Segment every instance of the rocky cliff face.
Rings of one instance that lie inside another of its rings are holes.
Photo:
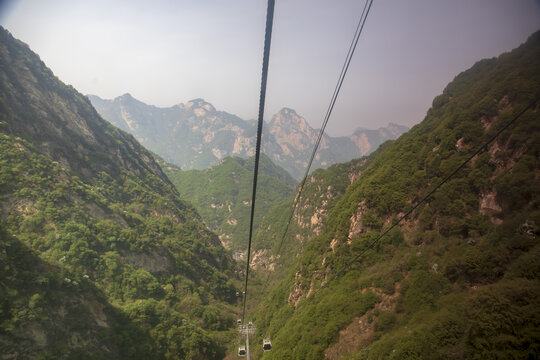
[[[201,99],[197,99],[168,108],[159,108],[145,104],[135,99],[129,93],[112,100],[105,100],[89,94],[89,99],[103,117],[120,128],[131,133],[144,145],[161,156],[167,161],[175,164],[184,169],[202,169],[217,164],[227,156],[251,157],[254,153],[256,125],[255,121],[245,121],[236,116],[217,110],[209,103]],[[298,180],[303,176],[319,131],[311,128],[305,119],[291,109],[284,108],[265,124],[263,130],[263,152]],[[409,129],[395,124],[390,124],[386,127],[375,130],[358,129],[351,137],[336,137],[324,136],[315,159],[313,169],[321,167],[325,168],[335,163],[347,161],[368,154],[374,150],[384,141],[396,138]]]
[[[344,194],[348,186],[354,182],[362,172],[368,162],[368,158],[364,157],[345,163],[335,164],[326,169],[317,169],[307,178],[303,191],[288,226],[293,200],[283,202],[275,206],[265,214],[255,234],[254,248],[258,256],[253,256],[253,267],[274,271],[279,274],[283,270],[287,270],[301,253],[304,246],[312,239],[321,234],[325,227],[330,211]]]
[[[202,169],[217,164],[224,158],[231,155],[243,157],[248,157],[254,155],[254,136],[256,129],[255,121],[245,121],[233,115],[224,112],[218,111],[210,104],[201,99],[196,99],[183,104],[178,104],[169,108],[159,108],[145,104],[135,99],[129,93],[112,100],[104,100],[90,94],[89,98],[100,114],[114,125],[133,134],[143,145],[160,155],[165,160],[179,166],[184,169]]]
[[[97,114],[87,98],[79,94],[71,87],[61,83],[47,67],[24,45],[15,43],[9,39],[10,34],[2,33],[3,44],[0,48],[0,55],[3,65],[1,74],[0,93],[2,100],[1,113],[11,134],[27,139],[35,144],[41,153],[82,177],[87,177],[102,171],[117,173],[118,167],[126,168],[139,175],[149,171],[156,174],[164,181],[168,181],[149,153],[139,145],[131,135],[113,128]],[[137,157],[129,156],[135,151],[141,155]]]
[[[394,123],[390,123],[384,128],[380,128],[377,130],[371,130],[362,128],[358,128],[350,137],[357,147],[362,155],[367,155],[376,149],[379,145],[388,140],[396,139],[409,129],[405,127]]]

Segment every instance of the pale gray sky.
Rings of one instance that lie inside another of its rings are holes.
[[[266,0],[0,0],[0,24],[31,47],[62,81],[72,85],[82,93],[112,98],[128,92],[143,102],[163,107],[201,97],[220,109],[250,120],[257,117],[266,5]],[[540,0],[375,0],[332,117],[326,130],[330,135],[347,135],[359,127],[375,128],[394,122],[410,126],[421,121],[432,101],[455,76],[482,58],[495,56],[515,48],[540,27]],[[320,127],[364,3],[360,0],[276,0],[265,119],[269,120],[282,107],[292,107],[314,127]]]

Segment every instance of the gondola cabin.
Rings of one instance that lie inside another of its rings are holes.
[[[246,356],[246,347],[244,346],[239,346],[238,352],[238,356]]]
[[[266,351],[270,351],[272,348],[271,340],[269,339],[264,339],[263,342],[263,350]]]

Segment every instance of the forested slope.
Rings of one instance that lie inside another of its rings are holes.
[[[59,81],[28,47],[15,39],[5,29],[0,29],[0,210],[2,273],[0,288],[0,353],[8,357],[23,358],[38,356],[42,358],[222,358],[234,321],[232,307],[236,301],[236,290],[231,281],[234,274],[232,258],[222,247],[217,236],[209,231],[191,205],[183,200],[150,154],[131,136],[112,126],[98,116],[86,97]]]
[[[184,199],[189,200],[201,215],[210,228],[218,234],[224,243],[236,250],[246,251],[249,227],[253,179],[254,157],[243,159],[236,157],[229,157],[222,160],[220,164],[204,170],[194,170],[182,171],[173,165],[161,165]],[[287,172],[272,162],[266,155],[262,154],[260,158],[255,223],[255,229],[258,225],[259,221],[270,208],[292,196],[296,182]]]
[[[344,164],[335,164],[326,169],[318,169],[309,175],[304,185],[303,191],[294,210],[294,214],[290,214],[295,200],[291,197],[274,206],[265,213],[254,234],[253,247],[255,253],[254,260],[254,265],[259,268],[270,268],[280,271],[292,265],[297,256],[301,253],[303,246],[311,239],[320,234],[326,223],[328,212],[344,194],[346,189],[357,177],[366,165],[368,158],[364,157]],[[274,273],[271,278],[279,278]]]
[[[489,138],[540,95],[540,33],[536,33],[522,46],[497,58],[483,60],[456,77],[435,100],[424,121],[371,157],[359,176],[329,211],[326,223],[320,234],[305,243],[302,254],[293,269],[268,295],[258,314],[259,336],[272,336],[274,348],[271,352],[260,354],[263,358],[288,359],[350,358],[355,359],[484,359],[537,358],[540,353],[540,259],[540,170],[540,107],[538,103],[446,183],[408,218],[370,249],[369,244],[394,221],[414,205]]]

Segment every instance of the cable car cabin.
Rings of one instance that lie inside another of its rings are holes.
[[[270,351],[272,348],[271,340],[269,339],[264,339],[263,342],[263,350],[266,351]]]
[[[239,346],[238,352],[238,356],[246,356],[246,347],[244,346]]]
[[[237,319],[237,325],[239,325],[243,322],[242,321],[241,319]]]

